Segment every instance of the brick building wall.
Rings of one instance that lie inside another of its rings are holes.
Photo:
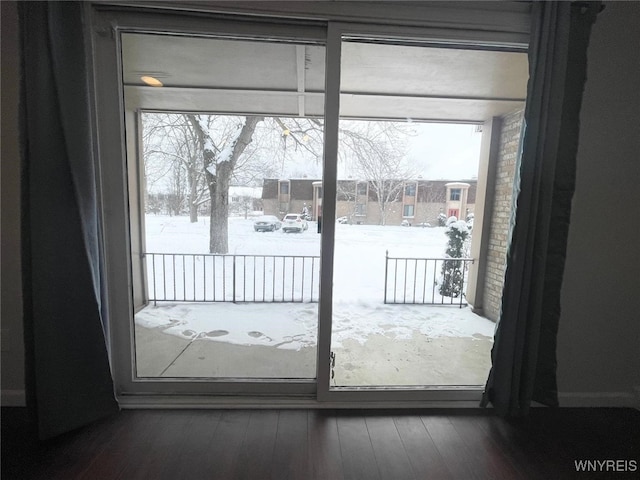
[[[497,161],[495,191],[488,243],[487,263],[484,287],[483,310],[486,317],[494,321],[498,320],[500,313],[507,251],[510,219],[514,202],[513,195],[516,161],[519,148],[523,111],[521,110],[508,115],[503,118],[500,140],[499,152]]]

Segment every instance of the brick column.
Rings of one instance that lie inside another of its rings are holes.
[[[495,189],[488,239],[487,252],[483,299],[482,303],[484,316],[494,321],[499,319],[506,262],[506,256],[509,240],[509,224],[514,202],[514,182],[516,171],[517,156],[519,149],[523,111],[521,110],[503,117],[499,149],[496,168]]]

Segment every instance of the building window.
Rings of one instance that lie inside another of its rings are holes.
[[[355,216],[366,216],[366,204],[362,203],[358,203],[355,207]]]
[[[289,194],[289,182],[287,181],[282,181],[280,182],[279,183],[279,190],[280,194],[285,194],[285,195]]]
[[[459,201],[461,197],[461,189],[459,188],[455,188],[450,190],[450,200],[453,201]]]
[[[231,202],[233,203],[237,203],[240,202],[240,197],[236,196],[232,196],[231,198]]]
[[[410,183],[412,184],[406,184],[405,187],[405,193],[404,191],[405,196],[410,196],[412,197],[416,195],[416,184],[414,183]]]
[[[404,205],[403,212],[403,217],[414,217],[414,205]]]
[[[367,190],[368,184],[364,182],[360,182],[362,183],[358,183],[356,188],[357,192],[357,195],[367,195]]]

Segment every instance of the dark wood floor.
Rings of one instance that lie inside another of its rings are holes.
[[[24,410],[2,408],[2,479],[85,479],[89,480],[108,479],[261,479],[325,479],[329,480],[352,479],[473,479],[640,478],[640,412],[629,409],[535,409],[527,420],[507,421],[482,411],[442,412],[427,411],[307,410],[150,410],[124,411],[114,417],[44,443],[32,440],[22,422]],[[624,465],[628,472],[614,472],[610,463],[597,473],[577,473],[574,462],[581,460],[623,460],[615,466],[619,471]]]

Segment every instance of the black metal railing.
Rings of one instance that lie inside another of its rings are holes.
[[[461,307],[467,305],[465,298],[465,291],[468,274],[469,265],[475,261],[471,258],[424,258],[390,257],[387,250],[386,254],[384,300],[384,304],[414,304],[437,305],[453,305]]]
[[[317,302],[319,297],[319,274],[320,256],[294,256],[260,255],[151,253],[146,253],[149,301],[156,303],[165,301],[182,302]]]

